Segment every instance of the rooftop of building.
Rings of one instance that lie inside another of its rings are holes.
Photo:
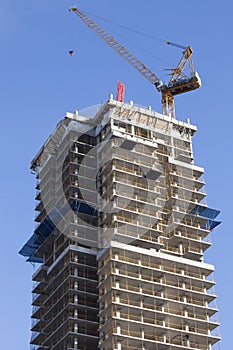
[[[57,143],[53,141],[58,141],[64,134],[65,129],[72,127],[78,121],[78,125],[82,124],[90,127],[99,126],[106,124],[105,117],[110,110],[114,108],[118,108],[122,113],[121,119],[126,119],[128,123],[134,123],[134,125],[144,124],[137,121],[133,117],[133,115],[141,114],[156,120],[171,123],[177,128],[189,130],[192,136],[197,130],[197,127],[191,124],[189,119],[186,120],[186,122],[180,121],[152,110],[150,106],[146,107],[135,105],[132,100],[128,103],[125,103],[114,100],[110,94],[110,99],[106,102],[101,105],[99,109],[93,117],[89,117],[80,115],[76,109],[73,113],[67,112],[64,118],[58,122],[57,126],[52,133],[47,139],[36,155],[31,162],[30,167],[33,171],[40,163],[40,159],[45,149],[50,150],[52,154]],[[130,116],[123,112],[130,111]],[[152,122],[149,127],[153,128]],[[70,124],[71,121],[75,123]]]

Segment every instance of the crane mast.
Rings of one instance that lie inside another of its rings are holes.
[[[69,10],[75,13],[83,22],[107,44],[148,80],[151,83],[156,86],[156,89],[162,94],[162,113],[175,118],[174,95],[181,94],[201,87],[201,81],[197,73],[194,71],[191,59],[192,55],[192,49],[189,45],[186,49],[180,45],[168,42],[166,43],[185,49],[177,67],[172,69],[171,77],[168,84],[164,84],[158,77],[158,76],[147,67],[124,47],[113,37],[110,35],[92,19],[82,12],[77,7],[73,7]],[[189,61],[190,73],[190,77],[185,76],[183,73],[184,68]]]

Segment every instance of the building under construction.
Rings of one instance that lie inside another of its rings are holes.
[[[204,261],[204,253],[211,245],[209,234],[219,223],[216,219],[219,212],[208,207],[205,198],[203,168],[195,164],[192,147],[192,137],[197,129],[189,120],[182,122],[168,116],[157,113],[148,108],[139,107],[114,100],[112,95],[92,119],[70,112],[60,121],[30,165],[37,179],[36,190],[36,225],[34,233],[20,251],[29,261],[41,264],[33,276],[32,303],[32,325],[31,350],[188,350],[214,350],[219,340],[216,300],[213,276],[214,266]]]

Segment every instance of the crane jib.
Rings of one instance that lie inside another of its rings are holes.
[[[162,110],[163,114],[170,115],[174,118],[175,117],[174,106],[174,95],[185,93],[201,87],[201,81],[199,76],[194,70],[192,60],[192,49],[190,46],[186,47],[168,41],[167,44],[184,49],[182,56],[176,68],[172,69],[172,72],[170,80],[168,84],[164,84],[150,69],[134,56],[123,46],[119,43],[92,19],[75,7],[71,7],[69,11],[73,12],[94,32],[106,43],[140,73],[149,81],[156,86],[157,91],[162,92]],[[185,67],[189,62],[190,77],[182,76]]]

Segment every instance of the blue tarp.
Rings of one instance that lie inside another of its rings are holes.
[[[201,227],[204,229],[208,229],[212,230],[216,227],[222,222],[213,220],[219,215],[220,211],[215,209],[209,208],[205,206],[200,205],[196,205],[194,209],[193,209],[191,213],[198,216],[203,217],[208,219],[207,223],[206,223]]]
[[[88,204],[88,203],[76,200],[74,200],[71,205],[71,207],[73,211],[78,212],[82,214],[86,214],[88,215],[97,217],[98,213],[98,209]]]
[[[194,209],[192,210],[192,214],[197,214],[203,217],[205,217],[209,219],[214,219],[219,215],[220,211],[215,209],[210,208],[200,205],[196,205]]]
[[[32,255],[35,251],[37,248],[38,250],[39,245],[35,243],[35,239],[34,234],[27,242],[19,252],[19,254],[24,255],[22,256],[27,256],[27,257]]]
[[[93,216],[97,216],[98,210],[94,207],[93,207],[86,203],[78,200],[74,200],[70,206],[66,204],[64,208],[55,207],[51,212],[39,225],[35,230],[34,233],[19,252],[22,256],[28,257],[27,261],[31,262],[42,263],[43,261],[42,259],[34,256],[35,253],[48,236],[54,231],[58,224],[69,209],[71,207],[72,210],[80,213],[89,215]]]
[[[39,263],[43,263],[43,259],[41,258],[39,258],[33,256],[29,257],[26,261],[28,262]]]
[[[35,253],[40,246],[45,240],[54,230],[56,226],[60,221],[62,217],[61,212],[62,214],[62,209],[58,209],[56,206],[52,211],[39,225],[35,230],[34,233],[19,252],[19,254],[23,255],[24,256],[29,257],[27,261],[34,262],[43,262],[41,258],[38,258],[34,256]]]

